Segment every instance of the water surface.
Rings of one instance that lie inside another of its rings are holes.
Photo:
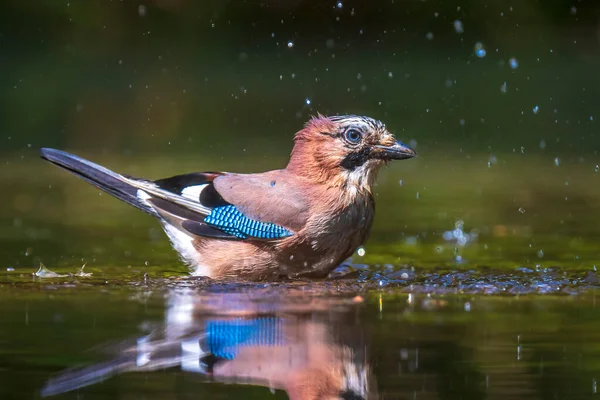
[[[509,297],[451,296],[343,292],[337,295],[291,287],[283,289],[263,287],[206,286],[202,290],[107,287],[102,290],[78,285],[70,288],[50,283],[39,284],[38,290],[3,289],[2,369],[2,398],[37,398],[41,393],[59,398],[165,398],[286,398],[286,390],[294,395],[293,383],[305,377],[318,380],[331,371],[344,371],[362,379],[348,379],[326,384],[335,394],[353,388],[385,399],[584,398],[594,396],[599,373],[597,294],[577,296]],[[190,348],[208,333],[211,348],[223,358],[218,361],[204,360],[213,366],[209,374]],[[312,398],[305,394],[295,398]]]

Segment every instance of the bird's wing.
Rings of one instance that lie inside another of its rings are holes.
[[[294,197],[296,192],[292,188],[293,179],[279,179],[284,182],[278,186],[274,184],[284,171],[273,171],[269,173],[253,175],[237,175],[218,172],[191,173],[153,181],[135,178],[119,174],[99,165],[72,154],[54,149],[42,148],[41,153],[43,158],[71,172],[95,186],[120,199],[150,214],[161,218],[169,225],[185,233],[200,236],[227,239],[251,239],[274,240],[293,235],[297,228],[302,215],[306,215],[303,203]],[[223,188],[217,190],[216,181],[222,182]],[[281,187],[288,187],[288,193],[283,192]],[[281,198],[272,198],[275,193]]]
[[[224,200],[234,205],[243,213],[250,218],[282,226],[294,232],[298,232],[305,226],[309,216],[309,204],[307,200],[310,196],[309,188],[304,186],[295,178],[284,170],[277,170],[258,174],[229,174],[217,177],[214,181],[214,188]]]
[[[264,179],[257,179],[252,175],[240,175],[210,172],[192,173],[154,181],[145,181],[127,177],[127,183],[138,188],[138,197],[153,208],[167,223],[188,233],[199,236],[226,239],[250,239],[273,240],[284,238],[293,235],[298,225],[299,201],[289,202],[290,208],[282,213],[277,211],[283,206],[282,201],[273,198],[269,200],[264,196],[272,196],[265,187]],[[294,215],[292,219],[285,219],[286,214]],[[273,188],[268,181],[266,187]],[[218,186],[223,186],[222,193]]]

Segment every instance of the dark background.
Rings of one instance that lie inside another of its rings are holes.
[[[598,263],[600,235],[599,135],[600,101],[600,1],[381,1],[211,1],[9,0],[0,3],[0,187],[0,258],[10,267],[37,268],[40,260],[51,266],[147,265],[184,269],[155,221],[38,158],[39,146],[62,148],[125,174],[153,179],[194,171],[256,172],[285,166],[294,135],[311,115],[356,113],[381,119],[398,138],[417,148],[419,158],[392,164],[381,172],[374,191],[378,211],[365,256],[353,260],[373,266],[498,266],[502,268],[549,266],[589,269]],[[444,239],[444,233],[460,226],[469,236],[467,243]],[[485,49],[485,57],[477,57],[477,45]]]
[[[413,139],[430,151],[441,149],[510,152],[521,147],[537,151],[541,140],[546,141],[546,151],[587,153],[600,145],[596,130],[600,100],[600,3],[593,1],[394,1],[390,0],[362,1],[215,1],[169,0],[141,1],[79,0],[73,1],[43,0],[33,1],[7,0],[0,5],[1,96],[0,145],[3,152],[50,145],[90,151],[161,153],[172,151],[237,156],[244,149],[259,157],[269,150],[285,157],[289,149],[291,136],[311,114],[358,113],[381,119],[404,140]],[[477,58],[474,45],[480,41],[487,53],[484,58]],[[459,34],[454,27],[455,20],[461,20],[465,32]],[[516,70],[509,67],[511,56],[519,60]],[[506,81],[506,94],[499,90]]]

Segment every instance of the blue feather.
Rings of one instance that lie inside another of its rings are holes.
[[[204,220],[205,223],[220,229],[227,233],[242,239],[250,237],[265,239],[277,239],[287,237],[293,235],[292,232],[281,226],[271,223],[265,223],[248,218],[243,214],[233,205],[229,205],[214,208],[209,215],[206,216]]]
[[[285,344],[282,329],[283,320],[275,317],[266,317],[248,320],[239,318],[234,320],[209,320],[206,325],[207,340],[210,352],[217,357],[229,360],[234,359],[241,347],[252,346],[280,346]]]

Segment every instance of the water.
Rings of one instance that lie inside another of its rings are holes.
[[[0,399],[31,398],[64,390],[55,398],[287,398],[311,398],[295,392],[289,381],[320,382],[336,396],[351,387],[387,399],[586,398],[596,394],[599,373],[596,298],[599,283],[600,199],[597,121],[600,62],[595,2],[572,4],[539,1],[467,3],[376,1],[367,5],[351,1],[313,2],[178,2],[3,2],[0,6],[0,47],[4,56],[1,67],[0,178]],[[156,221],[37,158],[40,146],[63,148],[125,174],[153,179],[194,171],[258,172],[285,166],[295,132],[316,114],[363,114],[382,120],[399,139],[417,147],[418,158],[391,164],[381,172],[373,192],[378,210],[370,239],[324,282],[296,281],[265,284],[190,278]],[[201,337],[227,362],[202,365],[193,359],[181,359],[182,342]],[[347,380],[330,376],[345,364]],[[163,353],[149,348],[153,339],[165,345]],[[218,345],[233,336],[238,335],[234,346]],[[151,371],[159,360],[171,369]],[[89,377],[101,371],[102,383]]]
[[[420,398],[586,398],[595,395],[600,357],[597,347],[600,317],[595,293],[576,297],[511,297],[433,296],[414,294],[393,295],[384,293],[329,295],[324,291],[307,292],[299,289],[213,287],[201,290],[107,287],[101,291],[82,288],[61,289],[43,284],[37,291],[4,288],[2,295],[4,328],[0,336],[3,343],[11,343],[0,351],[3,362],[1,398],[35,398],[41,393],[59,398],[106,398],[140,396],[151,399],[169,396],[211,398],[286,398],[284,391],[297,398],[326,398],[301,394],[295,384],[307,378],[305,390],[314,390],[318,384],[335,394],[353,389],[391,399]],[[220,354],[224,359],[198,361],[199,344]]]

